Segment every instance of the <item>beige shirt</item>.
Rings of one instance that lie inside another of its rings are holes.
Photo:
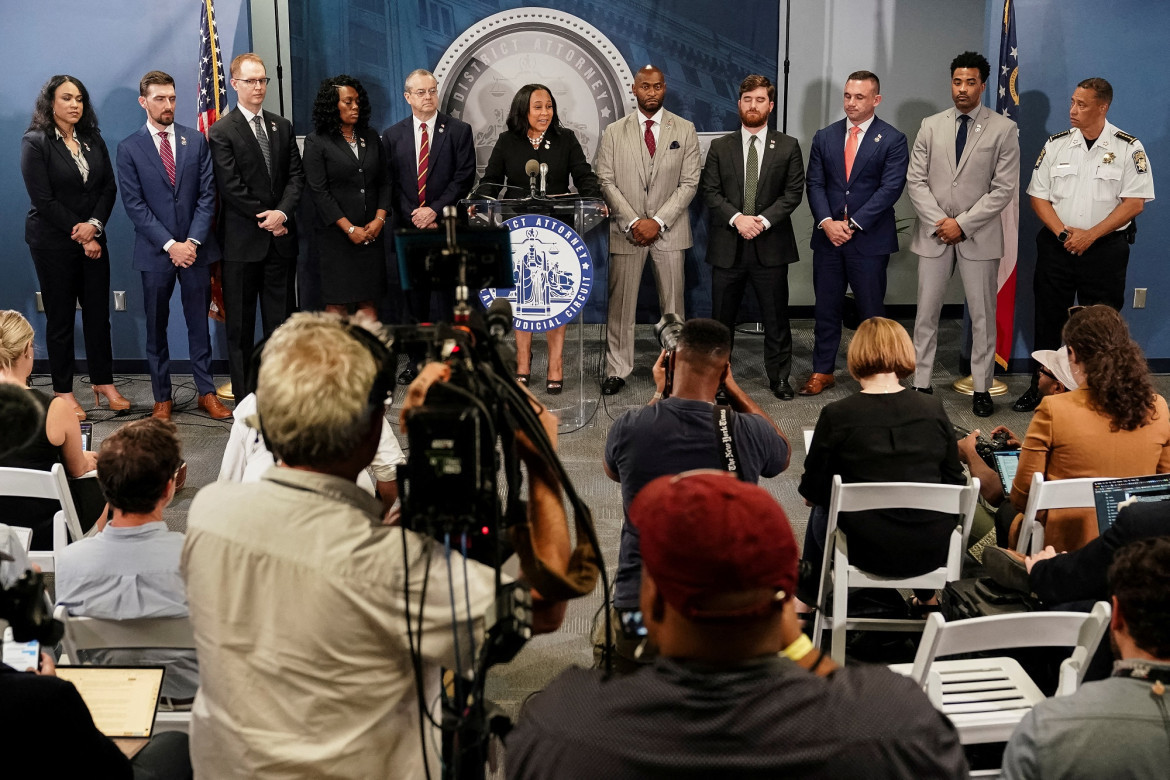
[[[210,778],[374,778],[423,776],[416,693],[407,644],[403,536],[399,528],[378,525],[381,504],[351,481],[276,466],[255,484],[215,483],[201,490],[192,504],[182,562],[201,671],[201,684],[192,713],[191,754],[196,776]],[[468,608],[463,596],[465,570],[476,645],[482,647],[483,617],[494,597],[494,573],[487,567],[454,554],[449,570],[441,545],[408,531],[406,537],[412,626],[417,627],[428,558],[429,572],[421,632],[426,702],[437,701],[440,666],[456,668],[448,578],[453,579],[460,628],[459,647],[463,669],[469,665]],[[437,773],[436,736],[428,725],[426,740],[432,773]]]

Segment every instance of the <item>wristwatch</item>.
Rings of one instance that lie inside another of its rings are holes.
[[[1070,238],[1070,234],[1067,229],[1063,229],[1057,236],[1058,241],[1062,243],[1066,242]]]

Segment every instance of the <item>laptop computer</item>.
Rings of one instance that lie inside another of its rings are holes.
[[[1119,511],[1129,504],[1138,502],[1170,500],[1170,474],[1155,474],[1155,475],[1096,481],[1093,486],[1099,532],[1103,533],[1114,524]]]
[[[81,666],[64,665],[56,667],[58,677],[72,683],[81,695],[99,731],[116,743],[127,757],[132,757],[145,747],[154,731],[155,718],[165,670],[164,666],[121,667],[111,666]]]
[[[1018,469],[1020,453],[1022,451],[1018,450],[1005,450],[997,451],[993,453],[995,460],[996,470],[1000,477],[1005,495],[1010,495],[1013,482]]]

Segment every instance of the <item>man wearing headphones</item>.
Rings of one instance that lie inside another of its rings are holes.
[[[276,768],[298,776],[361,777],[422,776],[437,735],[419,732],[419,701],[434,702],[440,690],[439,668],[470,668],[472,647],[481,646],[486,614],[495,597],[494,571],[416,533],[384,525],[380,502],[353,482],[374,456],[383,424],[385,400],[394,383],[392,357],[373,336],[331,314],[295,314],[272,335],[263,352],[256,392],[259,427],[277,462],[256,484],[217,482],[203,489],[192,504],[182,562],[203,678],[192,713],[191,755],[197,776],[244,779],[269,774]],[[569,561],[568,534],[556,476],[523,446],[519,447],[530,477],[529,526],[543,560]],[[426,365],[408,392],[407,407],[421,402],[429,385],[450,375],[445,364]],[[563,615],[564,603],[535,599],[533,631],[554,630]],[[421,659],[421,691],[416,693],[414,655]],[[541,421],[554,437],[556,422],[546,410]],[[408,613],[416,632],[409,643],[406,630]],[[460,595],[454,615],[448,587]]]

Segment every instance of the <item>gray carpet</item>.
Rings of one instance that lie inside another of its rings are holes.
[[[564,395],[555,398],[543,395],[545,361],[543,338],[534,339],[533,389],[554,408],[572,405],[583,393],[590,416],[577,430],[561,434],[559,451],[576,488],[591,509],[611,578],[616,561],[622,510],[619,486],[604,476],[600,463],[610,423],[631,406],[644,404],[654,392],[650,366],[659,351],[650,326],[638,326],[637,355],[639,365],[620,394],[601,398],[595,376],[602,370],[604,330],[599,326],[584,326],[585,386],[569,366]],[[805,454],[800,430],[814,426],[821,406],[856,392],[860,386],[845,372],[845,347],[850,334],[847,330],[838,361],[837,386],[815,398],[781,402],[770,395],[762,362],[762,335],[738,333],[732,369],[738,383],[776,420],[792,442],[792,461],[786,473],[761,483],[787,510],[798,539],[802,539],[809,512],[797,492]],[[592,658],[589,630],[602,601],[600,591],[571,603],[563,626],[557,633],[533,639],[510,664],[491,670],[488,693],[507,712],[515,714],[523,700],[570,664],[590,665]],[[176,421],[189,467],[187,483],[165,515],[169,528],[185,532],[187,512],[197,489],[215,480],[231,422],[216,422],[196,407],[190,377],[176,376]],[[1031,415],[1012,412],[1009,405],[1029,384],[1025,375],[1003,377],[1010,392],[996,399],[996,415],[984,421],[971,413],[970,398],[949,390],[955,378],[961,328],[956,321],[943,323],[933,384],[952,421],[959,426],[986,430],[1001,423],[1021,434],[1026,430]],[[135,404],[131,412],[119,416],[103,410],[90,414],[97,444],[125,421],[148,415],[152,402],[148,376],[117,377],[120,391]],[[813,341],[811,321],[793,321],[793,385],[798,388],[809,371]],[[88,411],[90,404],[83,393],[89,390],[78,381],[78,396]],[[1160,376],[1156,382],[1164,395],[1170,387],[1170,380]],[[570,330],[568,350],[576,342],[577,334]],[[36,377],[38,384],[47,384],[47,377]],[[392,410],[395,419],[399,408],[397,400]]]

